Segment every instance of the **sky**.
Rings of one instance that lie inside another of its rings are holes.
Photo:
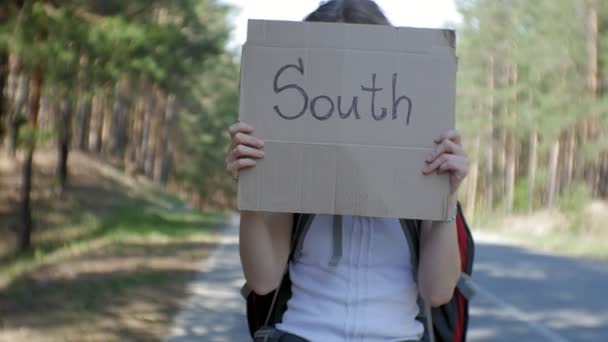
[[[233,19],[234,30],[230,46],[240,47],[246,38],[247,19],[262,19],[291,20],[298,21],[317,8],[320,2],[319,0],[222,0],[222,2],[232,5],[237,8],[237,12]],[[446,27],[446,23],[458,23],[460,18],[453,0],[376,0],[377,4],[382,8],[393,25],[398,26],[407,26],[433,28],[439,28]]]

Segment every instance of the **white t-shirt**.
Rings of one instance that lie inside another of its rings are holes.
[[[417,297],[418,293],[411,268],[409,247],[398,219],[343,216],[342,227],[342,256],[337,265],[331,267],[330,262],[333,252],[332,215],[316,215],[303,242],[301,258],[290,264],[289,270],[292,283],[292,294],[282,321],[276,328],[295,334],[313,342],[362,341],[360,342],[419,340],[424,332],[424,326],[414,319],[418,313]]]

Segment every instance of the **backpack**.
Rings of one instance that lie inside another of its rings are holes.
[[[466,342],[469,312],[469,301],[475,294],[474,286],[470,277],[472,273],[474,254],[474,242],[470,231],[459,204],[456,218],[459,248],[461,260],[461,275],[451,301],[437,308],[432,308],[424,303],[420,297],[418,298],[419,312],[417,319],[425,325],[425,331],[421,341],[440,342]],[[281,321],[283,313],[287,310],[287,303],[291,297],[291,282],[287,268],[278,288],[265,295],[259,295],[247,288],[247,283],[243,287],[241,293],[246,300],[248,328],[251,336],[262,327],[273,326]],[[288,262],[292,261],[301,248],[305,235],[313,220],[315,214],[294,214],[291,243],[291,251]],[[417,220],[399,219],[409,245],[414,273],[414,279],[416,279],[419,249],[419,241],[421,221]]]

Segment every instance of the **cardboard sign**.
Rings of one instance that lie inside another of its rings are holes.
[[[433,29],[397,28],[385,26],[250,20],[247,37],[242,53],[239,119],[255,128],[254,135],[265,141],[265,157],[253,168],[243,171],[239,176],[238,209],[284,212],[317,213],[438,220],[446,218],[448,210],[449,182],[447,175],[423,175],[421,171],[429,154],[435,149],[434,139],[446,130],[454,127],[454,113],[456,62],[453,31]]]

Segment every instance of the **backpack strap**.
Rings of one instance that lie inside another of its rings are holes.
[[[470,300],[476,295],[477,289],[472,279],[469,275],[464,272],[461,272],[460,275],[457,285],[457,287],[461,294],[468,300]]]
[[[314,218],[315,214],[295,214],[296,216],[301,218],[300,222],[295,225],[295,229],[292,233],[292,250],[290,260],[296,262],[301,257],[303,245],[305,237],[309,230]],[[332,220],[332,237],[333,253],[329,265],[336,267],[342,256],[342,215],[333,215]]]
[[[337,265],[340,260],[342,256],[342,241],[343,237],[342,232],[342,215],[333,215],[332,222],[332,231],[333,239],[332,237],[333,249],[333,254],[331,259],[329,265],[333,267],[337,266]]]
[[[292,227],[292,235],[289,261],[297,261],[301,257],[304,239],[305,236],[310,228],[314,218],[315,214],[301,214],[297,213],[299,214],[294,214],[294,224]]]

